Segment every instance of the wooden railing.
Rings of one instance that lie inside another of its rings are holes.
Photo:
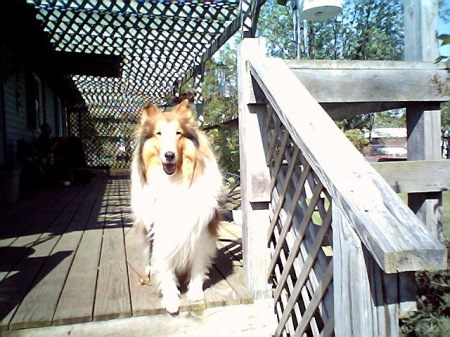
[[[264,58],[264,44],[259,39],[245,39],[240,46],[239,83],[242,206],[244,225],[244,263],[247,283],[256,296],[266,296],[270,293],[264,283],[270,279],[278,323],[274,336],[398,336],[398,319],[402,312],[415,309],[413,271],[446,269],[446,251],[442,244],[432,235],[375,170],[354,147],[283,61]]]

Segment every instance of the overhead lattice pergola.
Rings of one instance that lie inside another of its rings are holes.
[[[255,18],[263,1],[239,0],[172,1],[136,0],[26,0],[27,4],[35,8],[36,16],[56,53],[60,64],[64,64],[66,71],[70,73],[83,100],[80,105],[86,108],[83,113],[89,115],[90,126],[86,126],[86,116],[73,115],[68,118],[73,130],[82,135],[84,127],[84,139],[88,146],[88,160],[92,164],[101,164],[98,160],[98,151],[91,152],[92,148],[99,148],[106,138],[115,143],[122,141],[125,126],[120,124],[135,119],[136,113],[146,100],[158,104],[164,104],[167,94],[175,91],[192,76],[202,76],[204,63],[232,36],[241,28],[244,32],[254,32],[251,18]]]

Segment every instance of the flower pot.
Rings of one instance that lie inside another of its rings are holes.
[[[20,181],[20,177],[21,169],[19,168],[12,169],[0,169],[0,205],[11,205],[17,202],[19,198]]]

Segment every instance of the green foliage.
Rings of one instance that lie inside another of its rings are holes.
[[[301,59],[330,59],[353,60],[401,60],[403,56],[404,39],[403,24],[403,3],[399,1],[367,0],[344,0],[342,14],[335,18],[320,22],[309,22],[302,28],[306,30],[306,39],[301,39]],[[273,0],[269,0],[262,8],[258,25],[258,33],[267,39],[268,54],[273,57],[290,58],[296,57],[293,29],[292,9],[290,5],[285,7],[277,5]],[[359,115],[336,122],[343,131],[353,129],[372,129],[376,114],[369,115]]]
[[[343,12],[338,17],[321,22],[308,22],[306,28],[307,39],[302,41],[301,52],[301,59],[335,59],[358,60],[401,60],[403,55],[403,4],[399,1],[369,0],[346,0],[343,5]],[[277,6],[273,0],[269,0],[262,8],[258,25],[258,35],[263,36],[267,39],[268,54],[274,57],[289,58],[295,58],[295,46],[293,32],[292,6]]]
[[[441,124],[442,128],[449,127],[450,127],[450,109],[448,101],[447,103],[445,103],[441,104]]]
[[[214,145],[221,169],[226,172],[239,174],[239,144],[237,128],[229,127],[225,127],[223,123],[236,118],[238,114],[237,91],[237,59],[236,50],[231,48],[230,44],[226,44],[220,49],[219,54],[215,59],[211,59],[206,63],[203,87],[204,115],[205,119],[203,125],[207,128],[207,133]],[[192,87],[192,80],[180,89],[182,92],[195,91]]]
[[[401,109],[397,109],[393,110],[383,111],[375,114],[374,122],[373,124],[373,128],[384,128],[388,127],[393,128],[397,128],[406,127],[406,114],[405,110]]]
[[[417,272],[416,277],[418,306],[418,310],[415,315],[400,322],[401,326],[401,337],[417,337],[421,336],[434,337],[446,337],[450,336],[450,273],[448,269],[447,270],[438,272]],[[450,248],[449,242],[447,242],[447,249]]]
[[[282,6],[276,5],[274,0],[269,0],[261,7],[260,16],[258,22],[257,36],[264,37],[267,41],[267,54],[273,57],[284,58],[290,59],[295,58],[296,48],[293,33],[293,23],[291,6]]]
[[[369,143],[369,141],[360,130],[356,129],[351,129],[353,130],[348,130],[344,133],[347,137],[357,149],[361,152],[366,148]]]
[[[238,174],[240,165],[239,160],[239,141],[238,132],[237,128],[224,128],[220,129],[213,129],[207,133],[212,138],[214,146],[215,152],[218,157],[219,165],[224,172]]]
[[[306,59],[384,60],[401,60],[403,56],[403,2],[398,0],[393,1],[375,0],[345,0],[342,14],[336,18],[322,22],[308,23],[306,29],[307,39],[302,41],[301,58]],[[225,121],[237,116],[236,50],[231,43],[221,48],[219,55],[207,63],[203,89],[205,126],[220,125]],[[277,5],[275,0],[268,0],[261,9],[258,25],[257,36],[266,37],[269,57],[296,58],[296,49],[293,32],[293,17],[290,2],[285,6]],[[211,128],[208,132],[218,150],[221,164],[224,170],[234,173],[239,173],[239,165],[238,133],[229,128]],[[396,112],[382,112],[356,116],[336,122],[343,131],[356,129],[361,130],[369,130],[375,127],[398,127],[405,126],[405,116]],[[440,2],[440,16],[444,15],[448,9]],[[443,113],[443,126],[448,118],[448,107]],[[182,91],[194,91],[187,85]],[[225,93],[223,91],[223,82],[227,83]],[[223,80],[218,79],[222,76]]]

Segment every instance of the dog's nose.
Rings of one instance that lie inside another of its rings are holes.
[[[175,156],[175,153],[171,151],[167,151],[165,154],[165,158],[170,162],[174,160]]]

